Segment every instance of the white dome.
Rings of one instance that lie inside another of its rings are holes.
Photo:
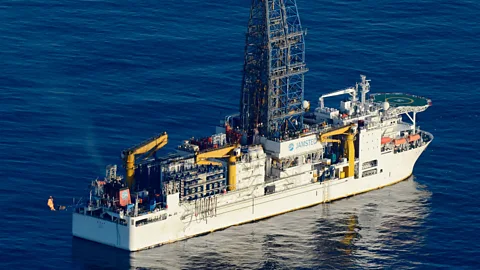
[[[305,109],[308,109],[310,106],[310,102],[306,100],[304,100],[302,106],[303,104],[303,108]]]
[[[386,101],[384,102],[383,103],[383,108],[385,111],[389,109],[390,108],[390,104]]]

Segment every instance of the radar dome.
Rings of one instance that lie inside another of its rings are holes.
[[[304,100],[302,106],[303,104],[303,108],[306,110],[310,108],[310,102],[306,100]]]
[[[390,104],[386,101],[384,102],[383,103],[383,108],[385,111],[389,109],[390,108]]]

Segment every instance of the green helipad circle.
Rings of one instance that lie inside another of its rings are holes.
[[[383,102],[387,101],[390,105],[391,106],[395,107],[406,106],[424,106],[428,105],[428,99],[408,94],[400,93],[388,93],[384,94],[375,94],[374,97],[374,101],[377,102]]]
[[[402,97],[391,97],[384,99],[391,104],[404,105],[406,105],[414,103],[414,100],[410,98]]]

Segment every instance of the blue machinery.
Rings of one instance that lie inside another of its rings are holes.
[[[300,132],[303,128],[304,73],[308,71],[305,64],[305,49],[304,36],[295,0],[252,0],[251,11],[246,39],[244,68],[240,109],[240,129],[248,134],[249,139],[256,134],[272,139],[280,139],[289,134]]]

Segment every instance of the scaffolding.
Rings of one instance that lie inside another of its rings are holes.
[[[246,37],[245,57],[242,90],[240,110],[241,130],[247,133],[250,138],[256,134],[272,139],[279,139],[288,134],[297,133],[303,129],[304,74],[307,70],[305,62],[305,52],[304,33],[302,29],[297,7],[295,0],[252,0],[251,10],[248,29]]]

